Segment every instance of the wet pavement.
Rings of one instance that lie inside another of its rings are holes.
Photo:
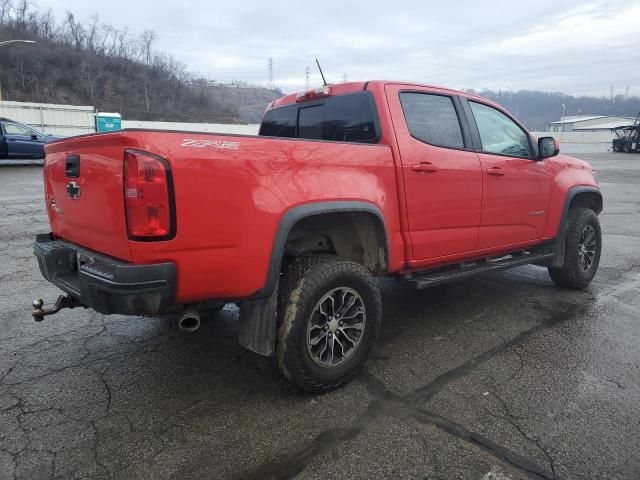
[[[0,478],[227,478],[248,479],[289,478],[312,479],[347,478],[510,479],[533,478],[640,478],[640,155],[597,152],[575,154],[594,164],[606,200],[602,218],[604,249],[599,272],[588,290],[576,293],[555,287],[542,267],[527,266],[425,291],[406,289],[390,279],[381,280],[385,323],[379,347],[362,375],[339,391],[319,396],[301,395],[280,378],[268,361],[237,346],[237,308],[230,306],[207,321],[196,334],[185,334],[166,320],[101,315],[82,309],[67,310],[36,325],[30,318],[30,299],[43,296],[50,303],[59,292],[40,277],[32,251],[33,235],[47,230],[41,187],[41,167],[0,165]]]

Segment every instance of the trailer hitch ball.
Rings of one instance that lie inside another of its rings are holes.
[[[65,308],[74,308],[80,304],[71,296],[60,295],[57,299],[52,309],[43,309],[44,301],[41,299],[35,299],[32,303],[32,316],[36,322],[41,322],[45,316],[54,314]]]

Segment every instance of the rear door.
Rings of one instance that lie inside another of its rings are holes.
[[[478,246],[479,249],[514,246],[541,239],[547,222],[552,176],[548,163],[544,160],[538,160],[531,137],[525,129],[504,112],[490,105],[473,100],[464,100],[473,134],[479,137],[479,155],[483,170],[484,189]]]
[[[434,263],[449,256],[473,251],[476,247],[481,214],[482,186],[481,166],[477,153],[473,151],[469,132],[459,99],[445,90],[399,85],[386,85],[386,91],[400,153],[404,183],[408,229],[411,241],[413,266],[418,267],[422,264]]]
[[[5,121],[1,123],[7,146],[7,153],[9,158],[16,157],[44,157],[44,151],[45,137],[39,134],[34,130],[20,124]]]

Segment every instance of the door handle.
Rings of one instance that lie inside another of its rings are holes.
[[[412,164],[411,167],[412,170],[417,172],[430,173],[438,171],[438,167],[429,162],[419,162],[421,163]]]
[[[504,176],[505,174],[505,172],[499,167],[492,167],[487,170],[487,174],[495,176]]]

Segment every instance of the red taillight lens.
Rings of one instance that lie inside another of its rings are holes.
[[[302,102],[326,97],[331,96],[331,86],[326,86],[310,90],[296,93],[296,102]]]
[[[169,164],[163,158],[137,151],[126,150],[124,165],[124,190],[127,225],[129,237],[135,240],[157,240],[170,238],[175,234],[172,198],[172,188]]]

